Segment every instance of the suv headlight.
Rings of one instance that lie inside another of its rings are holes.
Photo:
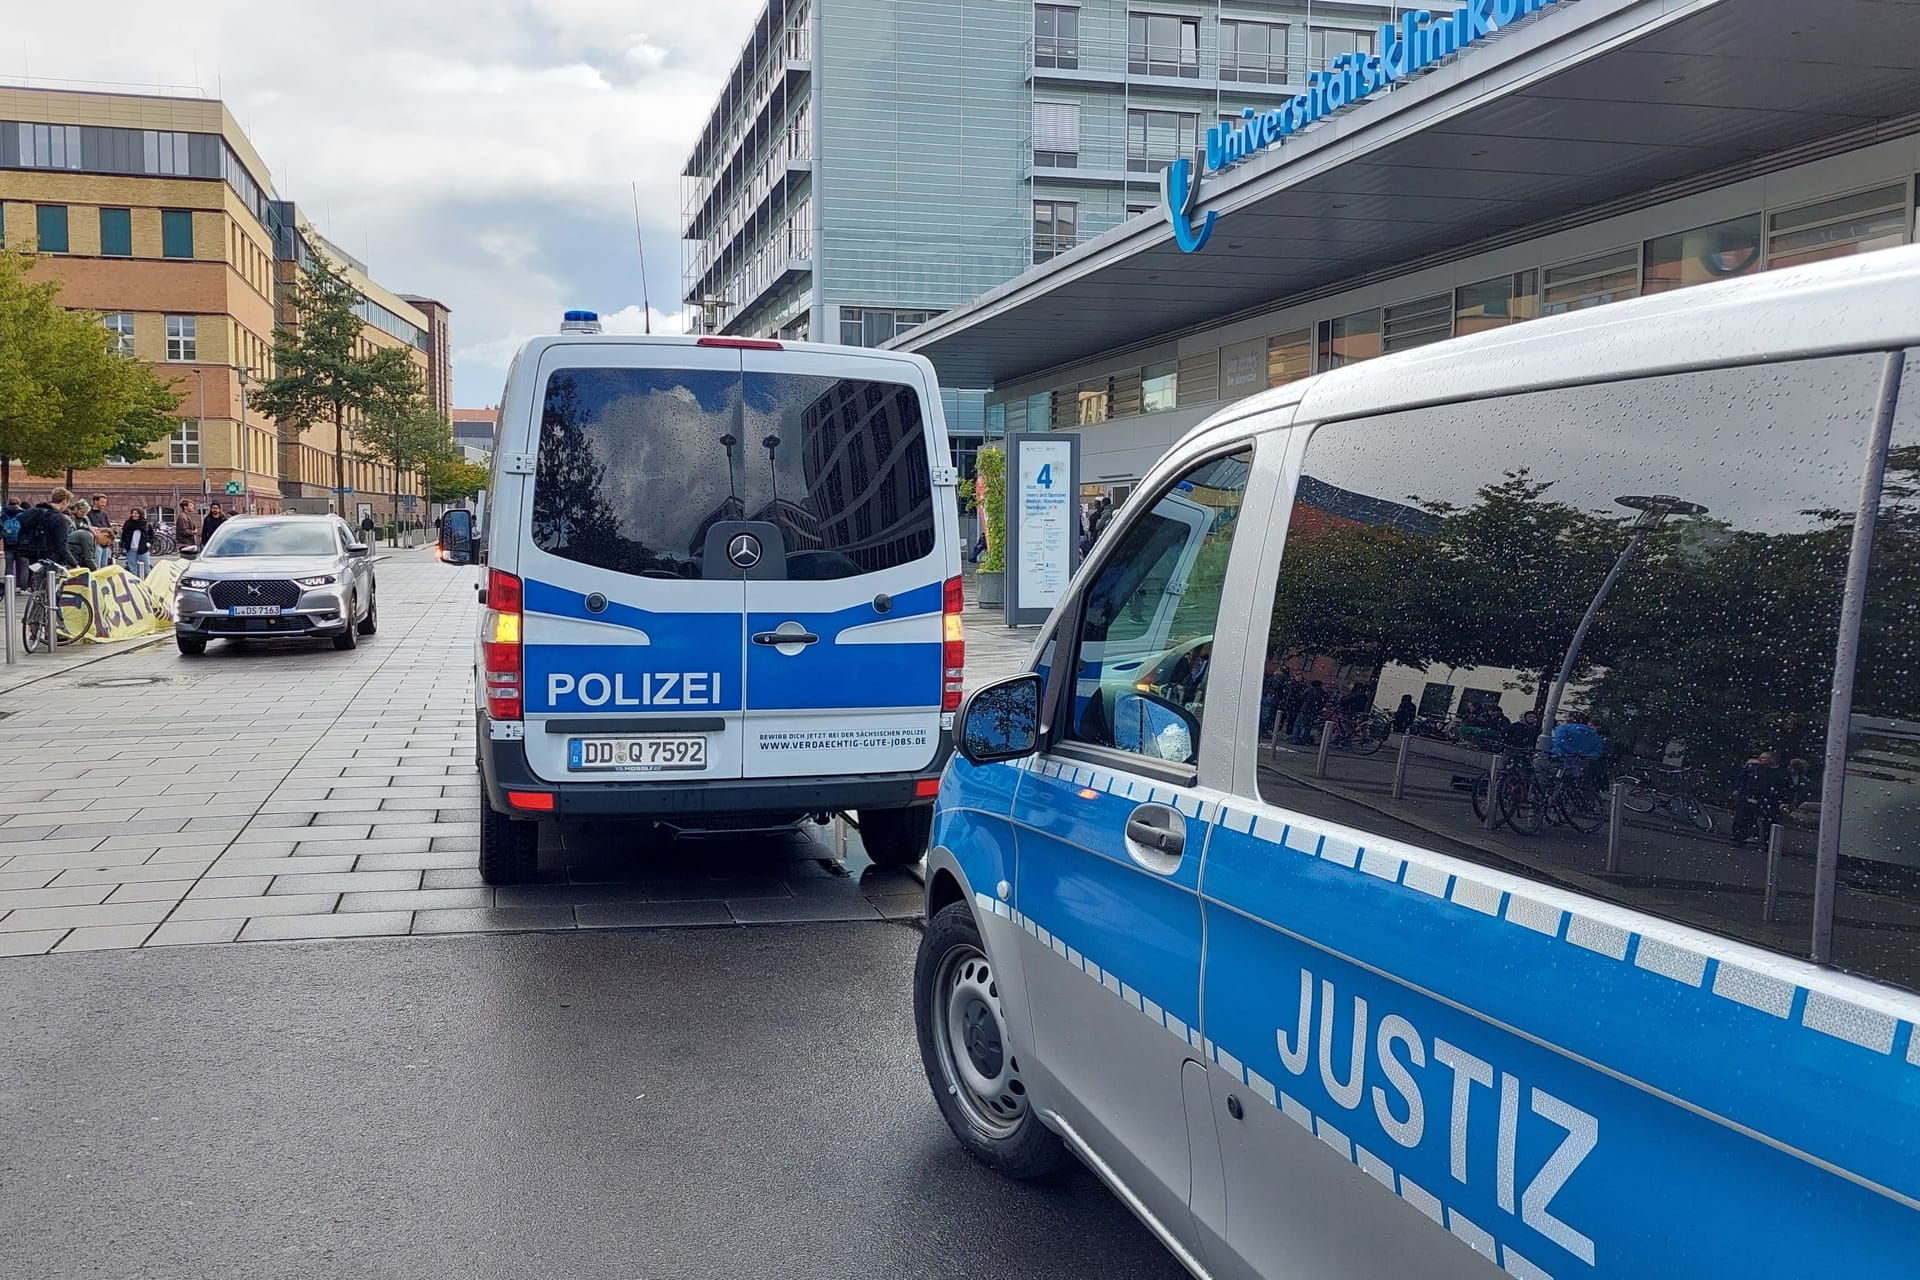
[[[295,580],[298,585],[304,588],[315,588],[333,584],[337,581],[337,576],[329,574],[299,578]]]
[[[211,579],[195,577],[181,578],[181,585],[186,588],[197,590],[205,590],[213,584]]]

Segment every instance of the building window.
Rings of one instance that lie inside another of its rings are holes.
[[[1159,212],[1159,206],[1151,204],[1145,204],[1129,203],[1126,207],[1126,217],[1131,218]]]
[[[162,255],[169,258],[190,258],[194,257],[192,212],[184,210],[163,210],[161,215],[162,225]]]
[[[1111,417],[1112,401],[1111,387],[1106,379],[1080,384],[1074,402],[1078,425],[1092,425],[1107,421]]]
[[[842,307],[840,313],[840,342],[847,346],[878,347],[932,319],[936,313],[928,310],[900,310],[858,307]]]
[[[130,210],[123,208],[101,208],[99,212],[101,254],[109,256],[130,256],[132,252]]]
[[[1198,149],[1199,129],[1199,114],[1178,111],[1133,109],[1128,111],[1128,171],[1143,173],[1157,173],[1165,169],[1176,159],[1194,154]]]
[[[1034,263],[1041,263],[1074,247],[1076,242],[1077,220],[1077,203],[1068,201],[1036,200],[1033,205],[1033,240],[1032,259]]]
[[[1381,311],[1373,309],[1321,322],[1319,326],[1319,367],[1322,371],[1339,368],[1352,363],[1382,355]]]
[[[197,317],[188,315],[170,315],[165,318],[166,342],[166,360],[176,362],[192,362],[197,360]]]
[[[1637,296],[1640,275],[1639,250],[1637,246],[1546,269],[1542,314],[1556,315],[1622,300]]]
[[[1382,347],[1388,353],[1412,349],[1451,337],[1452,293],[1444,293],[1384,308]]]
[[[1460,336],[1537,318],[1539,313],[1538,272],[1530,270],[1461,287],[1455,291],[1454,335]]]
[[[1761,255],[1761,215],[1757,214],[1648,241],[1644,247],[1642,290],[1649,295],[1759,271]]]
[[[185,176],[189,174],[188,134],[184,132],[143,131],[144,171],[149,174]]]
[[[173,465],[197,465],[201,460],[200,431],[198,421],[182,421],[176,432],[169,439],[169,462]]]
[[[1842,197],[1772,214],[1769,219],[1768,268],[1773,269],[1805,264],[1906,243],[1907,207],[1904,183]]]
[[[112,312],[102,315],[102,324],[115,337],[115,348],[118,354],[130,357],[135,354],[134,316],[129,312]]]
[[[1128,69],[1129,73],[1197,79],[1199,72],[1198,43],[1199,19],[1191,17],[1134,12],[1128,15]]]
[[[1337,58],[1350,54],[1371,55],[1376,44],[1373,31],[1318,26],[1309,28],[1308,53],[1308,71],[1328,70]]]
[[[1178,361],[1166,361],[1146,366],[1141,372],[1141,392],[1142,412],[1151,413],[1169,410],[1176,407],[1178,398]]]
[[[1005,403],[991,403],[986,406],[984,435],[988,439],[1000,439],[1005,437],[1007,426],[1007,407]]]
[[[1036,5],[1034,11],[1034,66],[1077,69],[1079,65],[1078,52],[1078,8],[1052,5]]]
[[[1312,373],[1313,355],[1313,335],[1310,327],[1271,336],[1268,340],[1267,355],[1267,387],[1276,387],[1308,376]]]
[[[77,125],[18,124],[19,164],[23,167],[77,170],[81,168],[80,130]]]
[[[1261,83],[1283,83],[1287,78],[1287,49],[1289,29],[1286,25],[1246,21],[1223,20],[1220,25],[1220,76],[1221,80]]]
[[[41,253],[69,253],[68,210],[65,205],[38,205],[36,209],[36,219],[37,251]]]
[[[1069,168],[1077,167],[1080,138],[1080,104],[1076,102],[1036,101],[1033,105],[1033,163],[1038,166]]]

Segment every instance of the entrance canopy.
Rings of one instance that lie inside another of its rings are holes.
[[[1920,0],[1561,0],[1561,4],[1228,170],[1203,177],[1193,218],[1218,214],[1210,241],[1196,254],[1180,251],[1165,211],[1142,216],[924,325],[890,345],[931,357],[947,386],[989,387],[1107,352],[1401,272],[1427,260],[1599,218],[1657,188],[1691,180],[1719,186],[1799,148],[1856,134],[1862,144],[1920,109]]]

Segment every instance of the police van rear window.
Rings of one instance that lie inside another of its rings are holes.
[[[785,573],[789,579],[836,579],[890,568],[929,556],[934,549],[935,522],[925,424],[918,394],[905,384],[825,376],[676,369],[574,368],[551,374],[544,399],[532,514],[531,539],[540,550],[579,563],[641,577],[700,578],[708,530],[722,521],[763,521],[779,525],[786,546]]]

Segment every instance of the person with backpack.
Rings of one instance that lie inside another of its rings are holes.
[[[130,513],[121,529],[121,547],[125,555],[126,569],[137,579],[144,578],[151,569],[152,532],[143,509],[135,507]]]
[[[26,508],[17,500],[9,498],[0,512],[0,533],[4,538],[6,573],[18,583],[24,582],[24,562],[19,552],[21,517]]]
[[[62,509],[72,502],[72,493],[64,488],[55,488],[47,499],[35,504],[20,516],[19,555],[23,561],[22,586],[32,585],[26,570],[35,562],[50,561],[69,567],[82,567],[72,556],[69,544],[72,522]]]

